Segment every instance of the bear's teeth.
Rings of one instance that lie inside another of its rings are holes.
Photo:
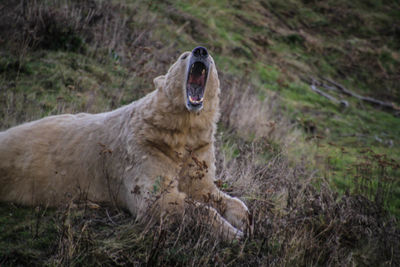
[[[197,101],[190,96],[189,97],[189,101],[192,103],[197,104],[202,102],[203,101],[203,97],[199,100]]]

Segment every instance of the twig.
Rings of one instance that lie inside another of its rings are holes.
[[[253,197],[249,197],[243,196],[245,197],[241,197],[241,198],[249,200],[254,200],[262,202],[273,205],[274,203],[275,202],[265,199],[264,199]]]
[[[367,102],[384,107],[385,108],[391,109],[397,111],[399,111],[400,109],[399,107],[392,103],[381,101],[371,97],[362,96],[347,89],[342,85],[338,83],[327,78],[321,78],[324,80],[330,83],[340,90],[341,92],[345,94],[356,98],[363,101]]]
[[[330,86],[324,83],[322,83],[318,86],[321,86],[326,89],[332,91],[338,92],[341,90],[339,90],[334,86]]]
[[[338,103],[339,103],[339,100],[338,100],[332,96],[320,90],[313,84],[312,83],[311,88],[312,90],[320,95],[321,95],[333,102]]]
[[[313,84],[311,84],[311,88],[312,90],[320,95],[321,95],[333,102],[342,106],[347,107],[349,106],[349,103],[347,101],[343,100],[338,100],[334,97],[329,94],[326,93],[320,90]]]
[[[113,221],[108,212],[108,209],[106,209],[106,213],[108,218],[112,224],[117,225],[119,225]]]

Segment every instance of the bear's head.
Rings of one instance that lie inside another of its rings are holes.
[[[178,108],[185,108],[191,112],[197,112],[203,109],[203,106],[207,107],[211,107],[215,106],[219,92],[219,81],[217,72],[213,58],[204,47],[197,47],[190,52],[184,52],[170,68],[165,76],[160,76],[154,79],[155,87],[163,92],[170,101],[170,103]]]

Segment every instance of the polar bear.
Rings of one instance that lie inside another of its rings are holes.
[[[95,114],[80,113],[75,115],[67,114],[47,117],[12,128],[0,133],[0,200],[28,205],[46,205],[55,206],[63,204],[67,200],[82,194],[91,202],[110,202],[127,209],[138,218],[145,218],[149,216],[181,215],[188,204],[204,207],[206,215],[214,230],[230,239],[241,237],[245,229],[250,225],[248,209],[242,201],[219,190],[214,183],[215,173],[214,135],[219,114],[219,80],[214,60],[204,47],[196,47],[193,51],[183,53],[164,75],[154,79],[155,90],[139,100],[110,112]]]

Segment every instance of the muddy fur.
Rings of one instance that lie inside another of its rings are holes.
[[[211,56],[208,57],[211,63],[204,98],[204,108],[197,112],[188,111],[185,105],[186,91],[187,63],[190,57],[190,52],[184,52],[170,68],[167,74],[154,79],[156,90],[137,101],[113,111],[99,114],[71,114],[52,116],[12,128],[0,133],[0,200],[28,205],[47,205],[56,206],[83,195],[91,202],[111,202],[130,211],[137,219],[166,215],[173,219],[182,214],[186,205],[204,206],[206,216],[216,231],[229,238],[240,237],[244,229],[248,224],[248,211],[243,202],[220,191],[214,184],[215,168],[214,135],[219,114],[219,83],[217,71]]]

